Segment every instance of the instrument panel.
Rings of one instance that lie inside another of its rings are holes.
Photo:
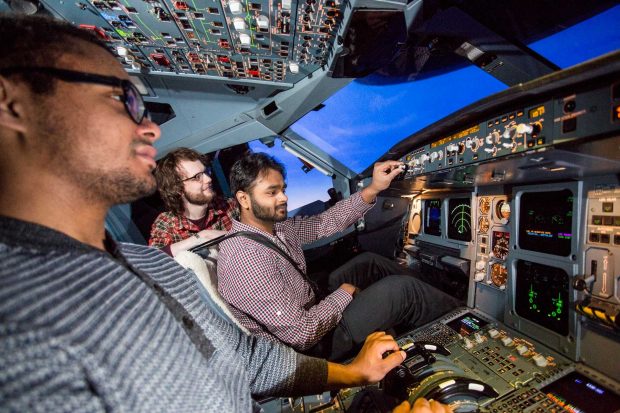
[[[581,364],[577,363],[476,310],[458,309],[427,325],[405,334],[397,340],[399,345],[408,354],[403,364],[391,371],[379,385],[345,389],[332,396],[328,393],[289,400],[287,406],[273,402],[263,407],[267,413],[308,411],[319,412],[388,412],[403,399],[415,400],[420,397],[430,398],[452,406],[453,412],[504,412],[508,413],[539,412],[547,413],[563,411],[597,413],[617,412],[620,407],[620,383],[600,375]]]

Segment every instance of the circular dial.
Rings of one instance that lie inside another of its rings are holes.
[[[482,197],[481,199],[480,197],[479,206],[480,212],[483,214],[488,214],[491,205],[490,200],[488,197]]]
[[[491,281],[495,286],[500,287],[506,285],[507,278],[508,274],[507,268],[503,265],[498,263],[496,263],[491,266]]]
[[[479,232],[482,233],[486,233],[489,229],[490,226],[489,221],[487,217],[483,216],[484,217],[479,218],[478,224]]]
[[[421,224],[421,219],[420,214],[415,213],[417,214],[414,214],[411,220],[411,225],[410,230],[413,234],[417,234],[420,232]]]
[[[493,247],[492,249],[494,257],[495,257],[504,261],[509,251],[509,239],[507,234],[500,232],[494,232]]]
[[[511,210],[510,205],[507,201],[503,200],[500,200],[496,205],[495,211],[498,218],[500,220],[508,222],[510,218],[511,214]]]

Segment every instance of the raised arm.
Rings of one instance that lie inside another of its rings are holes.
[[[387,161],[374,164],[372,183],[359,192],[344,200],[340,201],[327,211],[311,217],[294,217],[285,224],[292,225],[302,244],[306,244],[342,231],[360,219],[374,204],[377,195],[382,191],[388,188],[393,179],[403,171],[400,167],[403,162],[395,161]]]

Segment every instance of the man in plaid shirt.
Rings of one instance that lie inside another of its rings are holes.
[[[227,200],[216,197],[212,187],[212,181],[205,157],[197,152],[187,148],[178,148],[165,156],[158,164],[155,170],[155,174],[159,191],[164,202],[169,211],[159,214],[152,226],[148,245],[160,248],[171,256],[223,234],[231,229],[233,219],[238,219],[238,209],[235,201],[231,199]]]
[[[344,358],[359,348],[371,332],[398,327],[412,328],[426,323],[458,305],[458,301],[409,275],[389,275],[385,268],[401,273],[408,272],[395,265],[385,267],[375,254],[362,254],[330,275],[330,285],[339,280],[323,299],[317,296],[306,276],[298,271],[293,264],[275,251],[257,241],[237,236],[221,243],[218,261],[218,289],[233,313],[253,334],[279,340],[298,350],[336,360]],[[230,183],[240,207],[241,222],[234,220],[231,232],[248,231],[261,234],[274,243],[296,263],[301,272],[305,273],[306,267],[302,245],[344,230],[358,220],[374,205],[377,194],[388,187],[393,179],[402,171],[400,161],[386,161],[375,165],[372,183],[361,191],[335,204],[332,208],[316,216],[287,218],[287,202],[284,167],[272,157],[256,152],[238,160],[231,170]]]

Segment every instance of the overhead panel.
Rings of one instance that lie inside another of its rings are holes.
[[[126,69],[158,74],[175,73],[181,75],[294,84],[326,63],[337,31],[342,19],[344,4],[337,0],[198,0],[181,1],[161,0],[84,0],[77,2],[59,2],[46,0],[44,6],[92,33],[108,43]]]

